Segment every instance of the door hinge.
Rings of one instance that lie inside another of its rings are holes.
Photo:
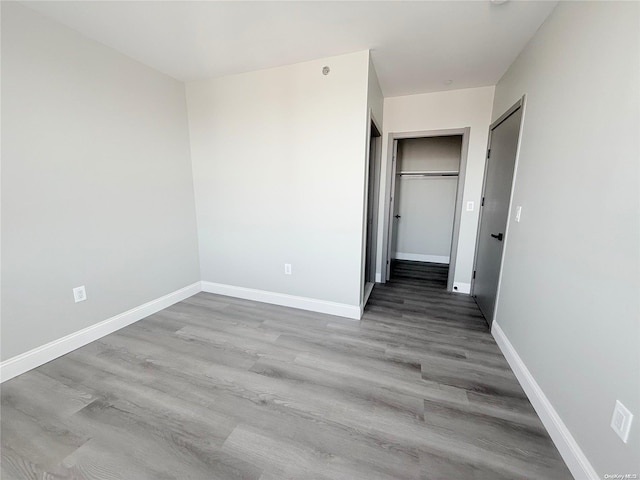
[[[485,198],[483,197],[482,199],[481,206],[484,206],[485,202]]]
[[[488,160],[490,157],[491,149],[488,149],[487,158]]]
[[[476,272],[474,269],[472,279],[475,279],[476,277]]]

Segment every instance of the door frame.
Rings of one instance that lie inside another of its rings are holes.
[[[374,182],[378,184],[378,202],[374,206],[375,210],[373,215],[379,218],[379,212],[380,182],[382,167],[382,130],[381,125],[377,120],[371,108],[369,108],[366,135],[367,140],[364,173],[363,212],[361,270],[360,281],[361,285],[360,300],[361,314],[373,288],[373,283],[369,287],[365,276],[367,257],[366,259],[368,232],[368,210],[369,206],[368,202],[370,169],[373,160],[373,168],[379,167],[378,171],[374,176]],[[372,123],[380,135],[373,138],[375,143],[374,159],[370,158],[371,150],[372,132],[371,127]],[[377,263],[377,252],[378,248],[376,244],[376,249],[372,253],[373,259],[374,277],[375,275],[375,266]],[[378,224],[372,235],[377,235]]]
[[[469,143],[470,127],[463,128],[417,131],[393,132],[388,133],[387,150],[387,161],[386,168],[387,176],[385,184],[383,228],[382,260],[381,265],[382,271],[381,279],[383,283],[390,279],[391,251],[393,231],[393,207],[395,200],[392,196],[396,180],[395,175],[397,147],[397,141],[404,139],[427,138],[446,136],[462,136],[461,152],[455,204],[454,217],[447,287],[447,291],[454,291],[454,280],[457,261],[458,244],[463,203]]]
[[[482,199],[484,199],[486,186],[486,178],[489,164],[488,160],[491,144],[493,130],[519,109],[521,109],[521,115],[520,124],[518,130],[518,138],[516,150],[513,175],[510,192],[507,219],[504,236],[504,242],[500,262],[495,303],[492,315],[491,324],[495,321],[497,312],[502,281],[502,277],[505,255],[509,241],[509,233],[513,209],[513,200],[519,163],[523,129],[526,110],[526,95],[523,95],[519,100],[508,109],[496,120],[490,125],[485,160],[482,189]],[[477,266],[479,242],[480,242],[480,231],[482,223],[483,205],[481,200],[481,205],[479,211],[473,267],[470,293],[474,297],[475,279],[475,274]]]

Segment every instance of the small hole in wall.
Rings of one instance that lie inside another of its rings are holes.
[[[326,66],[324,66],[322,70],[323,75],[327,76],[330,72],[330,67]]]
[[[454,290],[458,290],[458,287],[456,286],[453,287]]]

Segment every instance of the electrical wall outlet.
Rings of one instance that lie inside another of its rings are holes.
[[[285,264],[284,267],[284,273],[287,275],[291,275],[292,273],[292,265],[290,264]]]
[[[468,201],[466,205],[466,210],[469,211],[474,211],[475,206],[475,202],[473,201]]]
[[[611,427],[625,443],[627,443],[631,426],[633,415],[620,401],[616,400],[615,406],[611,422]]]
[[[85,286],[80,286],[73,289],[73,294],[75,302],[76,303],[84,301],[87,299],[86,293]]]

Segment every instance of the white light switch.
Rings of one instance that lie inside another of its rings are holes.
[[[292,268],[291,264],[285,264],[284,267],[284,273],[287,275],[291,275],[292,273]]]
[[[517,206],[516,208],[515,221],[519,223],[521,218],[521,214],[522,208],[521,206]]]
[[[86,293],[85,286],[81,286],[73,289],[73,292],[75,303],[81,302],[86,300]]]
[[[625,443],[627,443],[633,418],[633,414],[620,402],[617,399],[611,422],[611,427]]]
[[[473,201],[468,201],[466,205],[466,210],[469,211],[473,211],[475,206],[475,202]]]

